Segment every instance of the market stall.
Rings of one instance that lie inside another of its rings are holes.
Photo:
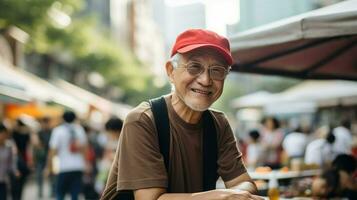
[[[357,0],[347,0],[336,4],[299,15],[239,33],[230,37],[232,53],[235,61],[232,67],[232,71],[237,72],[282,76],[303,79],[336,79],[357,81]],[[356,103],[355,91],[357,87],[352,82],[344,82],[332,81],[321,83],[305,82],[284,92],[274,95],[265,102],[258,102],[266,114],[283,114],[292,110],[303,111],[296,103],[303,103],[299,105],[314,113],[318,107],[335,106],[335,112],[345,106],[352,110],[352,114],[343,116],[351,120],[356,119],[355,114],[356,107],[350,107]],[[286,193],[282,196],[312,196],[311,178],[303,188],[304,193],[294,193],[302,182],[291,183],[288,187],[279,187],[280,192]],[[271,178],[271,175],[251,173],[256,178]],[[337,124],[342,120],[342,115],[338,118],[333,118],[333,124]],[[344,184],[344,189],[349,188]],[[283,174],[279,172],[283,176],[290,174]]]
[[[87,105],[68,94],[64,91],[45,80],[38,77],[32,74],[5,62],[0,62],[0,99],[6,116],[15,119],[22,113],[32,116],[36,118],[44,116],[58,116],[62,114],[63,109],[71,109],[76,111],[80,116],[87,112]]]
[[[234,35],[230,38],[232,51],[235,62],[231,69],[236,72],[255,73],[269,75],[275,75],[306,79],[336,79],[357,80],[357,0],[348,0],[337,4],[278,21],[270,24],[259,27]]]

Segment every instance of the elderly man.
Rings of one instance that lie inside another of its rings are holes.
[[[171,53],[171,60],[166,63],[166,72],[173,87],[172,93],[161,98],[142,103],[129,113],[124,123],[115,158],[102,199],[134,199],[139,200],[200,199],[263,199],[252,194],[256,192],[256,187],[249,176],[244,165],[230,126],[224,114],[217,111],[209,110],[210,106],[221,96],[225,79],[233,62],[228,41],[227,39],[211,31],[199,29],[190,29],[180,34],[177,38]],[[219,175],[223,180],[227,189],[215,189],[215,184]]]

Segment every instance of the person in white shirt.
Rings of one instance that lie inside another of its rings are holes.
[[[64,123],[55,128],[52,133],[50,140],[50,149],[48,161],[49,169],[52,170],[52,158],[56,155],[58,156],[59,164],[59,173],[57,177],[56,200],[63,200],[67,192],[70,192],[72,200],[77,200],[79,194],[81,190],[82,182],[82,174],[86,167],[84,154],[86,149],[87,141],[86,136],[84,130],[80,125],[75,123],[76,117],[75,113],[71,111],[66,111],[63,115]]]
[[[290,160],[294,158],[302,158],[304,157],[305,149],[309,141],[306,133],[303,133],[306,131],[302,131],[301,128],[297,128],[294,132],[290,133],[284,138],[282,146],[283,146],[283,148]]]
[[[335,152],[339,154],[350,154],[352,149],[352,136],[350,130],[351,125],[350,121],[346,120],[341,123],[341,126],[337,127],[333,129],[333,134],[335,135],[336,139],[336,140],[333,146]]]
[[[334,134],[330,131],[327,135],[326,138],[320,138],[313,141],[308,144],[305,153],[305,163],[308,164],[314,164],[318,165],[323,168],[329,166],[330,164],[336,156],[336,154],[333,149],[333,143],[335,142],[335,138]]]
[[[258,166],[262,165],[263,147],[259,140],[260,136],[260,134],[257,130],[253,130],[249,132],[249,143],[247,149],[247,155],[246,160],[247,158],[247,163],[248,169],[253,169]]]

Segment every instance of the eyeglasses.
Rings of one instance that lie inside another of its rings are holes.
[[[214,65],[215,66],[209,66],[208,69],[209,75],[212,79],[220,81],[225,79],[225,78],[230,71],[231,67],[229,65],[228,70],[226,67],[217,65],[218,66]],[[191,75],[194,76],[198,76],[202,74],[205,70],[205,66],[198,62],[190,62],[183,64],[181,62],[182,67],[176,67],[179,68],[186,68],[187,72]]]

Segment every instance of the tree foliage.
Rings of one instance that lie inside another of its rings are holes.
[[[64,12],[70,15],[79,9],[84,5],[82,0],[78,0],[74,1],[70,0],[0,0],[0,27],[7,27],[13,25],[17,26],[24,30],[30,34],[39,27],[47,24],[48,16],[48,12],[51,6],[56,6]]]
[[[108,84],[120,87],[124,92],[123,99],[132,104],[137,104],[139,100],[161,93],[168,90],[167,83],[164,87],[150,90],[148,88],[155,88],[152,75],[146,67],[142,66],[140,62],[134,56],[131,51],[111,40],[109,34],[105,31],[100,31],[96,28],[97,21],[92,16],[76,14],[84,7],[84,2],[80,0],[0,0],[0,29],[5,29],[10,26],[16,26],[26,31],[30,35],[30,39],[26,45],[26,53],[33,55],[48,55],[67,67],[79,70],[93,71],[97,71],[103,75]],[[71,22],[68,26],[62,27],[58,27],[50,14],[52,8],[62,12],[71,17]]]

